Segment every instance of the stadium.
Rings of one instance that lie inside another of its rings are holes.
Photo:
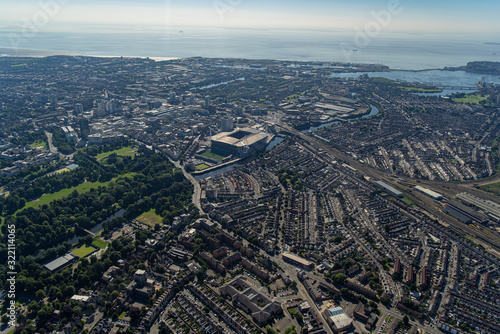
[[[232,155],[240,157],[246,157],[265,149],[271,138],[268,134],[258,130],[250,128],[243,128],[237,129],[231,132],[223,132],[216,135],[211,138],[211,151],[223,155]]]

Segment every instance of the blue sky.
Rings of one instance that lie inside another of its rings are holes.
[[[500,12],[500,1],[484,0],[469,1],[431,0],[359,0],[355,1],[317,0],[301,1],[291,0],[146,0],[141,2],[129,0],[116,1],[78,0],[29,0],[11,1],[0,0],[0,27],[19,27],[38,18],[42,22],[41,29],[53,30],[62,29],[84,30],[94,26],[133,30],[154,27],[161,29],[188,29],[194,27],[258,29],[319,29],[323,31],[342,31],[365,30],[367,26],[376,27],[377,22],[384,32],[395,33],[462,34],[500,34],[500,21],[497,17]]]

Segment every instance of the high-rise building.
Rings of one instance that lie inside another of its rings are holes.
[[[106,115],[106,103],[105,101],[101,101],[98,103],[98,107],[95,116],[100,117],[102,117]]]
[[[83,139],[87,139],[90,134],[90,129],[89,124],[87,119],[83,118],[79,119],[80,134]]]
[[[58,99],[56,95],[52,94],[51,96],[50,94],[50,104],[54,106],[58,104]]]
[[[83,105],[81,103],[77,103],[75,104],[74,115],[81,115],[83,112]]]
[[[222,119],[221,122],[221,128],[222,132],[229,132],[233,131],[234,127],[233,120],[232,118],[228,118],[226,119]]]

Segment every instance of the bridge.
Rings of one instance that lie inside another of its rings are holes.
[[[480,89],[478,87],[462,86],[435,86],[438,88],[445,90],[445,89],[452,90],[476,90]]]

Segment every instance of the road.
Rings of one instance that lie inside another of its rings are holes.
[[[423,323],[422,323],[412,320],[409,321],[410,324],[415,326],[421,331],[420,333],[438,334],[442,334],[442,332],[441,331],[430,326],[427,322]],[[384,318],[393,316],[392,317],[402,321],[404,315],[403,315],[397,311],[393,310],[383,310],[382,313],[381,319],[386,319]],[[377,325],[376,329],[372,332],[377,333],[378,333],[383,322],[382,323]]]
[[[194,188],[193,197],[192,196],[192,201],[199,210],[202,215],[204,212],[201,206],[201,187],[199,183],[190,173],[186,172],[184,168],[181,166],[179,161],[175,161],[171,160],[171,161],[177,168],[181,169],[185,177],[193,184]]]
[[[52,138],[52,133],[45,131],[45,135],[46,135],[49,148],[49,151],[52,153],[58,153],[58,152],[57,148],[53,145]]]
[[[285,273],[293,280],[297,283],[297,287],[300,294],[304,300],[308,301],[313,309],[316,316],[320,318],[322,323],[323,323],[323,327],[327,333],[332,334],[334,333],[329,326],[327,322],[317,305],[311,297],[297,277],[297,273],[298,269],[294,266],[285,262],[282,258],[281,255],[282,254],[271,257],[273,261],[275,261],[280,267],[284,269]]]
[[[103,313],[96,311],[94,314],[94,320],[93,322],[89,324],[85,324],[83,329],[88,331],[89,333],[93,327],[100,321],[103,316]]]

